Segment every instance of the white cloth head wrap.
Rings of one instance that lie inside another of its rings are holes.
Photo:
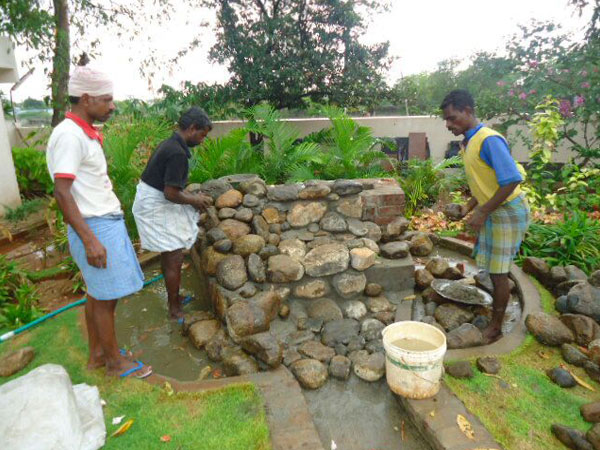
[[[78,66],[72,71],[68,85],[68,96],[80,97],[84,94],[87,94],[91,96],[112,95],[113,93],[113,81],[104,73],[86,66]]]

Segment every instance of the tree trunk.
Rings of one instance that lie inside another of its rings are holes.
[[[55,40],[53,60],[53,68],[51,76],[52,98],[53,115],[52,120],[52,126],[54,127],[63,120],[67,108],[68,100],[68,88],[70,57],[70,41],[69,30],[68,7],[68,0],[53,0],[54,8],[55,30]]]

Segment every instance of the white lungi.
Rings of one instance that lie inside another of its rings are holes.
[[[174,203],[164,198],[164,193],[140,181],[137,187],[136,195],[132,209],[143,249],[156,252],[166,252],[181,249],[190,249],[196,241],[199,229],[198,228],[199,213],[193,206]]]

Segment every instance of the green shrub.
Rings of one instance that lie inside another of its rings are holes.
[[[400,168],[398,177],[398,181],[405,193],[406,199],[406,207],[405,212],[406,216],[410,218],[417,211],[421,208],[433,204],[441,193],[449,193],[465,185],[464,171],[460,171],[460,175],[451,175],[444,173],[444,169],[457,166],[462,167],[462,159],[457,156],[443,160],[435,165],[431,159],[424,160],[416,159],[410,159],[405,166]]]
[[[13,148],[12,153],[19,189],[22,195],[28,198],[46,194],[51,194],[53,191],[53,183],[48,171],[46,163],[45,152],[32,148]]]
[[[159,143],[170,136],[173,131],[172,126],[165,120],[160,117],[151,115],[143,116],[122,116],[117,117],[106,125],[104,132],[105,137],[104,146],[108,167],[108,174],[112,182],[114,191],[121,203],[129,233],[132,238],[136,238],[138,234],[132,212],[132,208],[137,184],[144,169],[148,159]]]
[[[0,327],[4,327],[15,328],[32,321],[41,315],[41,311],[36,306],[38,300],[38,296],[35,289],[28,280],[25,273],[19,269],[16,263],[7,259],[4,255],[0,255]]]
[[[600,268],[600,221],[589,218],[585,213],[577,211],[571,216],[564,216],[564,220],[555,224],[546,225],[537,223],[531,224],[524,240],[518,260],[522,261],[526,256],[533,256],[543,258],[552,266],[573,264],[582,269],[588,274],[596,269]]]
[[[15,208],[11,208],[5,205],[5,212],[4,219],[12,223],[16,223],[23,220],[30,215],[35,212],[45,207],[45,200],[42,198],[36,198],[28,200],[24,200],[22,204]]]

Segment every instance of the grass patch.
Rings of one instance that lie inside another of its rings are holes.
[[[585,431],[591,428],[591,424],[586,423],[580,415],[579,409],[582,404],[597,400],[600,385],[590,380],[583,369],[569,366],[574,373],[594,387],[598,391],[594,393],[579,386],[569,389],[560,388],[546,376],[545,371],[564,363],[559,348],[546,347],[539,343],[529,334],[522,345],[512,353],[498,357],[502,365],[499,375],[500,379],[486,376],[478,371],[473,379],[461,381],[446,375],[445,382],[474,414],[478,416],[499,443],[507,449],[530,450],[564,449],[563,445],[552,435],[550,428],[553,423],[559,423]],[[534,281],[542,297],[542,306],[546,312],[554,312],[554,297],[535,280]]]
[[[102,370],[90,372],[85,369],[87,354],[87,345],[81,334],[78,324],[78,311],[73,310],[64,313],[31,331],[0,346],[1,354],[29,345],[36,349],[36,358],[24,371],[7,379],[0,379],[1,384],[47,362],[60,364],[68,371],[73,384],[86,383],[98,386],[101,396],[107,403],[104,414],[108,436],[118,427],[111,424],[112,417],[126,415],[125,420],[134,419],[133,427],[125,434],[116,438],[108,438],[104,449],[142,448],[147,449],[197,449],[267,450],[271,448],[262,398],[253,384],[236,384],[214,391],[194,393],[176,393],[170,396],[161,388],[139,380],[131,379],[124,380],[106,377]],[[171,443],[162,443],[159,438],[164,435],[171,435]]]

